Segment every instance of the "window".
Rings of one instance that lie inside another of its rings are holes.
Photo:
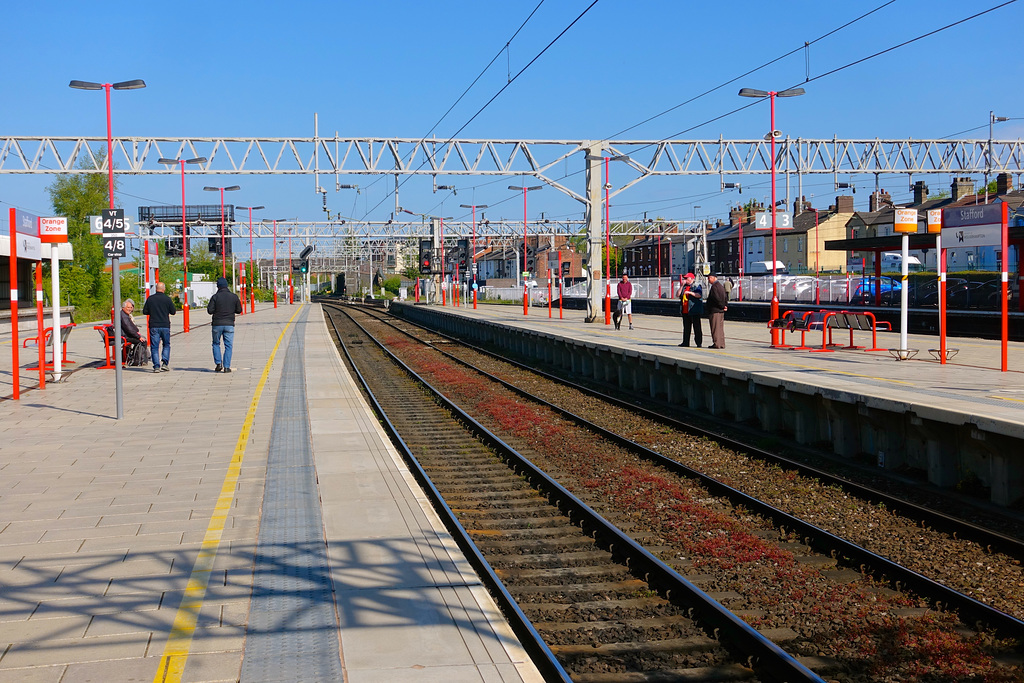
[[[798,252],[802,252],[804,251],[803,240],[803,236],[797,236],[797,244],[796,248]]]
[[[784,253],[788,253],[789,249],[788,250],[789,244],[789,238],[787,238],[789,237],[783,238],[783,251]]]

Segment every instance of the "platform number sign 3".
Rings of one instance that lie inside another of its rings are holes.
[[[105,258],[121,258],[126,256],[126,245],[124,213],[124,209],[103,209],[101,217],[101,223],[104,254]]]

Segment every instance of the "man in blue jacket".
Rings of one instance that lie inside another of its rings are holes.
[[[226,278],[222,277],[217,280],[218,290],[209,301],[207,307],[207,312],[212,315],[212,348],[215,365],[215,372],[231,372],[231,362],[233,343],[235,315],[243,313],[239,297],[229,290]],[[221,349],[221,340],[223,340],[223,357]]]

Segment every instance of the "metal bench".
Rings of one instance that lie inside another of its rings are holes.
[[[67,358],[67,341],[72,329],[77,325],[74,322],[60,325],[60,338],[62,365],[72,364],[76,361],[72,361]],[[53,326],[44,328],[43,333],[43,346],[53,347]],[[39,341],[39,334],[25,339],[22,344],[23,348],[29,346],[29,344],[38,345]],[[49,370],[54,368],[52,361],[44,363],[44,369]],[[38,370],[38,365],[30,368],[25,368],[28,370]]]
[[[832,330],[849,330],[850,336],[849,345],[841,348],[852,349],[862,349],[869,352],[886,351],[877,345],[877,322],[873,313],[867,312],[862,313],[856,312],[841,311],[827,313],[825,318],[822,332],[823,336],[821,348],[810,349],[815,352],[831,352],[830,346],[842,346],[832,341]],[[872,346],[868,348],[854,344],[854,330],[867,331],[872,332]],[[881,324],[888,326],[891,332],[891,326],[886,321]]]

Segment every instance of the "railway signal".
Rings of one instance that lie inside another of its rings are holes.
[[[420,240],[419,245],[419,269],[422,274],[428,275],[433,274],[433,249],[431,240]]]

